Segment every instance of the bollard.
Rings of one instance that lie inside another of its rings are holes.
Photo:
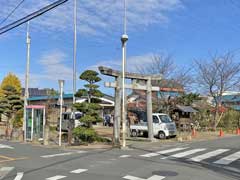
[[[223,137],[224,135],[224,133],[222,129],[220,129],[219,133],[219,137]]]
[[[196,137],[196,131],[194,127],[192,130],[192,137]]]
[[[240,135],[240,128],[237,128],[236,133],[238,135]]]

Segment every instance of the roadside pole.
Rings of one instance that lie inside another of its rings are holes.
[[[148,129],[148,137],[151,142],[154,140],[153,133],[153,126],[152,111],[152,90],[151,79],[150,77],[147,81],[147,113]]]
[[[22,128],[24,132],[24,142],[26,142],[26,135],[27,133],[26,134],[27,128],[26,129],[27,122],[27,117],[26,115],[27,111],[26,109],[28,104],[27,100],[29,96],[28,87],[29,89],[29,74],[30,58],[30,49],[31,39],[29,33],[29,20],[27,23],[27,32],[26,36],[27,52],[27,60],[26,65],[25,82],[25,86],[24,103],[24,113],[23,128]]]
[[[126,30],[126,0],[124,0],[124,33],[121,38],[122,46],[122,140],[122,147],[125,148],[126,146],[126,111],[125,113],[126,103],[125,86],[125,74],[126,68],[125,70],[126,64],[126,44],[128,40],[128,36]]]
[[[63,92],[64,80],[59,80],[60,94],[60,113],[59,128],[59,146],[61,146],[61,142],[62,128],[62,113],[63,99]]]
[[[73,44],[74,42],[73,57],[73,108],[72,106],[73,113],[73,122],[75,125],[75,118],[76,120],[75,113],[75,109],[74,105],[76,102],[76,96],[75,98],[76,90],[76,64],[77,48],[77,0],[74,0],[74,40]],[[72,128],[75,126],[72,126],[71,122],[69,122],[68,129],[68,144],[71,145],[72,139]]]

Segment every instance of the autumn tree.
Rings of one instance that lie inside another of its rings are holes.
[[[157,81],[152,82],[153,86],[157,86],[161,89],[157,94],[158,99],[153,99],[153,109],[157,112],[172,113],[170,112],[174,109],[174,105],[176,102],[176,97],[182,94],[184,90],[191,90],[192,85],[193,83],[193,79],[191,75],[191,68],[181,67],[181,68],[176,65],[174,60],[173,57],[167,54],[156,54],[151,57],[151,59],[150,63],[144,64],[137,66],[137,72],[141,74],[152,75],[157,75],[162,76],[162,79]],[[168,89],[166,93],[164,89]]]
[[[240,86],[240,63],[235,61],[234,55],[231,53],[227,53],[221,56],[219,56],[215,55],[206,60],[195,60],[197,75],[197,81],[200,86],[213,98],[214,108],[213,128],[216,130],[216,128],[222,116],[222,112],[220,112],[220,109],[222,105],[222,99],[224,91],[233,90]]]
[[[0,87],[0,96],[2,91],[6,86],[10,86],[14,87],[17,93],[20,94],[22,93],[22,90],[21,83],[18,77],[12,73],[9,73],[2,81]]]
[[[163,84],[165,87],[166,83],[163,81],[169,80],[175,83],[175,84],[179,84],[185,88],[186,89],[190,89],[193,82],[193,79],[191,74],[192,68],[181,67],[177,66],[172,56],[167,54],[154,54],[156,55],[152,55],[150,63],[139,65],[136,68],[138,73],[142,74],[153,75],[158,75],[158,74],[162,76],[162,80],[160,82],[159,80],[159,85]]]

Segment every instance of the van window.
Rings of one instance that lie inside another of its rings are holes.
[[[159,115],[159,119],[160,118],[162,123],[171,123],[172,121],[170,117],[166,115]]]
[[[69,120],[70,118],[70,114],[63,114],[63,120]]]
[[[78,113],[75,114],[75,119],[79,120],[82,116],[82,114]]]
[[[159,123],[159,120],[157,116],[153,116],[153,123]]]

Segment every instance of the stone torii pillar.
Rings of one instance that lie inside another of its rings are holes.
[[[148,132],[148,137],[152,142],[153,140],[153,132],[152,111],[152,91],[160,91],[160,87],[152,87],[151,81],[154,80],[160,80],[163,78],[160,76],[154,76],[131,73],[125,72],[125,77],[132,80],[132,84],[127,84],[124,86],[128,89],[143,90],[147,92],[147,112]],[[105,86],[108,87],[115,88],[115,102],[114,127],[114,143],[116,146],[120,145],[120,134],[121,108],[121,96],[120,92],[121,88],[121,72],[106,67],[100,66],[99,69],[100,73],[105,75],[115,77],[115,82],[105,82]],[[140,81],[145,83],[143,85],[136,82]]]

